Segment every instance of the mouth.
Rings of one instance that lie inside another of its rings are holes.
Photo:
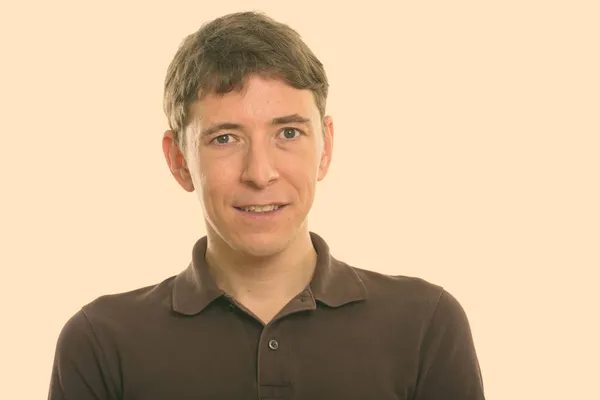
[[[242,212],[259,215],[264,214],[268,214],[276,212],[286,207],[288,205],[286,204],[275,203],[277,204],[261,205],[253,205],[233,207]]]

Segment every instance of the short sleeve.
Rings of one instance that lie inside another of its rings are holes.
[[[447,291],[443,290],[439,298],[428,328],[423,339],[420,351],[420,364],[414,400],[485,400],[482,376],[478,359],[475,349],[471,330],[466,313],[460,303]]]
[[[83,310],[80,310],[69,319],[60,332],[57,342],[53,364],[52,368],[48,400],[118,400],[115,388],[112,384],[105,357],[101,346]]]

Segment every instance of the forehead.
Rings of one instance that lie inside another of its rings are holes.
[[[297,114],[311,119],[318,118],[319,114],[313,94],[310,90],[302,90],[294,88],[281,80],[255,76],[249,77],[242,90],[236,90],[223,94],[209,94],[194,103],[190,109],[191,120],[198,124],[203,125],[224,121],[230,121],[248,125],[268,123],[273,119],[284,115]]]

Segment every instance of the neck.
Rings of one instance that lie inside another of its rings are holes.
[[[302,232],[281,252],[265,257],[255,257],[235,251],[220,239],[211,240],[209,235],[206,259],[210,271],[220,289],[239,300],[255,302],[286,301],[300,293],[309,283],[313,275],[317,257],[308,230]]]

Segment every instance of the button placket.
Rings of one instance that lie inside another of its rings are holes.
[[[264,327],[259,344],[257,365],[259,394],[260,398],[268,398],[275,397],[283,399],[289,397],[291,389],[290,385],[289,356],[285,338],[282,336],[281,325],[282,321],[273,321]]]

